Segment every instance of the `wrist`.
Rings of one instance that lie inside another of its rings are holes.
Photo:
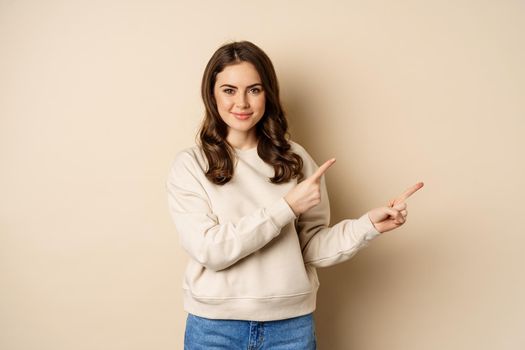
[[[294,202],[287,196],[285,196],[284,199],[285,201],[293,212],[296,217],[298,217],[300,213],[298,211],[295,207]]]

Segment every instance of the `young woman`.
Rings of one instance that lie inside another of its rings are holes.
[[[243,41],[223,45],[213,54],[204,71],[201,91],[206,111],[196,145],[178,152],[172,164],[167,183],[170,212],[183,247],[190,256],[183,283],[185,309],[188,313],[185,335],[185,349],[316,349],[313,314],[316,303],[316,295],[319,284],[316,269],[345,261],[381,233],[397,228],[406,221],[407,213],[405,199],[424,185],[420,182],[384,207],[373,209],[357,219],[346,219],[329,228],[330,210],[324,174],[336,159],[328,160],[319,167],[303,147],[289,138],[287,122],[279,98],[278,81],[271,61],[263,51],[251,42]]]

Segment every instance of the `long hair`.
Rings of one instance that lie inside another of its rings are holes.
[[[285,183],[296,177],[300,183],[304,176],[302,171],[303,161],[299,155],[291,151],[291,146],[289,142],[288,124],[279,97],[279,87],[275,71],[272,63],[268,56],[256,45],[248,41],[241,41],[226,44],[222,46],[213,54],[206,67],[202,78],[201,93],[205,108],[205,115],[198,134],[199,138],[198,142],[203,149],[209,165],[205,176],[215,184],[222,185],[230,181],[234,172],[234,162],[235,152],[233,148],[227,141],[228,127],[219,114],[214,96],[214,89],[217,75],[227,66],[243,62],[249,62],[254,66],[260,76],[265,94],[265,113],[255,127],[258,140],[257,151],[260,158],[274,168],[274,176],[269,179],[272,183]]]

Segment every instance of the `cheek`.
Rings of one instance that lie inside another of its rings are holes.
[[[260,97],[262,98],[257,98],[256,101],[254,101],[257,108],[264,111],[265,107],[265,102],[266,104],[265,97]]]
[[[229,105],[228,104],[228,100],[219,96],[217,97],[216,95],[215,99],[217,106],[218,110],[221,110],[228,109]]]

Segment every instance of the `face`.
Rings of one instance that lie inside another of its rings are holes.
[[[263,116],[265,111],[265,95],[259,74],[255,68],[250,62],[243,62],[225,67],[224,70],[217,74],[214,90],[214,95],[217,105],[218,111],[222,119],[228,126],[228,138],[234,138],[243,139],[246,137],[255,137],[255,126]]]

